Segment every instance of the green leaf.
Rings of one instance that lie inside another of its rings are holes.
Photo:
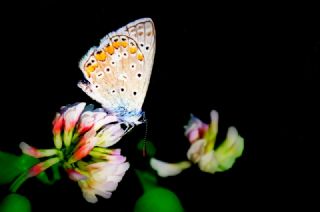
[[[31,205],[29,200],[24,196],[15,193],[11,193],[13,194],[10,194],[3,199],[0,206],[0,212],[31,212]]]
[[[184,210],[179,199],[178,198],[175,194],[175,193],[167,189],[160,187],[156,187],[150,190],[149,190],[142,195],[137,201],[135,205],[134,212],[150,212],[148,211],[157,212],[183,212]]]
[[[1,151],[0,152],[0,168],[1,166],[0,173],[0,185],[10,183],[15,178],[23,172],[24,172],[34,165],[39,162],[39,160],[24,154],[20,156],[13,154]]]

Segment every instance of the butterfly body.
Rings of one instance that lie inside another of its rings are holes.
[[[150,18],[143,18],[130,23],[114,32],[111,32],[102,39],[98,47],[92,47],[88,52],[81,60],[79,65],[87,81],[85,82],[79,82],[78,86],[93,99],[102,104],[103,108],[109,112],[116,115],[127,124],[136,125],[142,122],[138,120],[143,116],[142,107],[148,87],[152,70],[155,51],[155,30],[153,22]]]

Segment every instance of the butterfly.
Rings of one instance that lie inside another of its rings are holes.
[[[108,34],[101,40],[98,47],[92,47],[80,61],[79,66],[85,77],[86,81],[80,81],[78,85],[88,96],[100,103],[107,112],[114,114],[128,126],[134,126],[142,123],[140,119],[144,113],[142,111],[142,107],[146,94],[148,88],[154,60],[156,42],[155,37],[155,29],[153,21],[149,18],[142,18],[128,24],[115,31]]]

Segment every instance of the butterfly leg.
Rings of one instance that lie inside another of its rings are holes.
[[[121,123],[125,125],[125,129],[123,130],[125,130],[124,134],[126,134],[130,132],[134,127],[135,125],[133,123],[123,122]]]

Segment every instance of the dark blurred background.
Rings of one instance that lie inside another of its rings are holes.
[[[1,92],[2,130],[0,144],[0,150],[20,154],[18,144],[23,141],[41,148],[49,148],[53,146],[51,134],[51,122],[60,106],[81,101],[85,101],[99,106],[77,87],[77,82],[84,78],[78,66],[78,62],[91,46],[98,45],[101,38],[111,31],[139,18],[152,17],[157,33],[157,47],[153,72],[144,106],[148,120],[148,138],[157,148],[156,158],[170,162],[186,160],[186,152],[189,146],[182,127],[187,124],[191,113],[206,122],[210,121],[209,112],[214,108],[220,114],[218,143],[224,139],[229,126],[235,126],[245,141],[245,149],[243,155],[229,171],[212,175],[200,172],[196,166],[175,177],[159,179],[159,183],[175,192],[187,211],[198,211],[208,208],[213,210],[253,209],[295,206],[301,203],[299,196],[316,187],[312,180],[317,178],[311,172],[317,159],[318,122],[316,117],[319,86],[319,60],[320,52],[319,19],[315,12],[301,8],[293,10],[287,7],[258,6],[254,9],[249,9],[253,5],[211,5],[182,5],[178,8],[170,6],[165,10],[156,13],[161,4],[153,4],[146,8],[107,1],[80,3],[68,5],[54,1],[39,4],[15,5],[1,8],[10,12],[7,16],[1,13]],[[41,211],[45,208],[58,211],[68,208],[80,211],[117,209],[121,211],[131,211],[135,202],[143,192],[133,168],[146,168],[147,161],[135,147],[145,133],[145,126],[141,125],[119,143],[132,166],[109,201],[101,199],[94,205],[85,202],[77,185],[66,178],[51,188],[31,179],[22,186],[20,192],[31,200],[34,211]],[[1,199],[6,193],[7,186],[1,186]]]

